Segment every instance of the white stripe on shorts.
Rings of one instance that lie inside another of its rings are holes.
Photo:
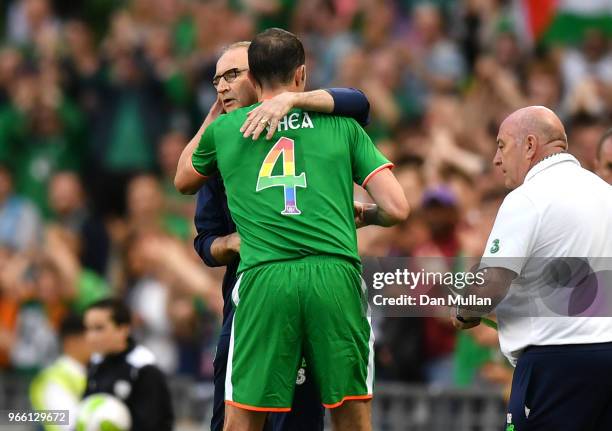
[[[232,301],[234,304],[234,306],[238,306],[240,300],[239,295],[239,288],[240,284],[243,274],[240,274],[240,275],[235,284],[232,290],[232,294],[231,295]]]
[[[232,318],[232,323],[228,356],[227,363],[225,383],[225,400],[233,401],[233,394],[232,375],[233,361],[234,339],[234,323],[236,311],[236,309]],[[241,274],[238,279],[232,291],[232,298],[235,308],[239,303],[239,290],[242,274]]]
[[[374,344],[375,338],[374,333],[372,327],[371,314],[371,310],[369,304],[367,295],[368,295],[366,282],[361,277],[361,290],[367,305],[367,318],[369,325],[370,334],[369,341],[369,352],[366,383],[368,394],[373,394],[374,366]]]

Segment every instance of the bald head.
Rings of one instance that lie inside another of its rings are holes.
[[[528,171],[537,163],[549,155],[566,151],[568,146],[566,133],[562,122],[552,110],[542,106],[531,106],[515,111],[502,122],[497,138],[498,150],[494,159],[494,164],[502,169],[506,180],[506,185],[511,188],[518,187],[523,181]]]
[[[515,138],[522,142],[526,140],[529,135],[534,135],[540,142],[541,147],[550,145],[553,148],[567,149],[567,136],[563,124],[556,114],[551,110],[542,106],[531,106],[517,110],[510,115],[501,123],[500,130],[507,127],[509,133],[513,134]]]

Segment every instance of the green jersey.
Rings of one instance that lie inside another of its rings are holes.
[[[264,263],[300,258],[309,255],[331,255],[340,256],[359,264],[353,206],[353,182],[363,185],[374,172],[392,165],[376,148],[363,130],[354,119],[299,110],[293,110],[283,118],[272,140],[244,138],[239,130],[252,106],[223,115],[208,127],[192,157],[193,168],[200,174],[207,176],[219,171],[225,184],[229,208],[241,239],[241,261],[239,272]]]

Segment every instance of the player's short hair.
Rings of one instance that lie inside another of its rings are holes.
[[[221,51],[221,55],[233,49],[241,48],[243,47],[248,49],[251,44],[251,41],[240,41],[224,46]]]
[[[66,337],[84,335],[85,329],[82,316],[74,313],[70,313],[62,319],[59,330],[59,335],[62,340],[68,338]]]
[[[603,148],[604,143],[610,138],[612,137],[612,128],[610,128],[602,135],[598,143],[596,154],[597,161],[601,158],[601,155]]]
[[[248,49],[248,59],[250,71],[255,80],[262,86],[273,86],[290,82],[296,69],[305,63],[305,53],[304,48],[300,40],[293,34],[285,30],[277,28],[271,28],[256,35]]]
[[[87,307],[87,311],[94,309],[100,309],[109,310],[111,313],[111,319],[117,326],[122,325],[130,325],[131,321],[131,314],[130,310],[126,304],[122,300],[115,298],[108,298],[97,301]]]

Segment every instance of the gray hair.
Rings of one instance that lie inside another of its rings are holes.
[[[251,44],[251,42],[249,41],[239,41],[223,47],[221,51],[221,55],[222,55],[229,51],[233,49],[240,48],[244,47],[248,49],[248,48]]]

